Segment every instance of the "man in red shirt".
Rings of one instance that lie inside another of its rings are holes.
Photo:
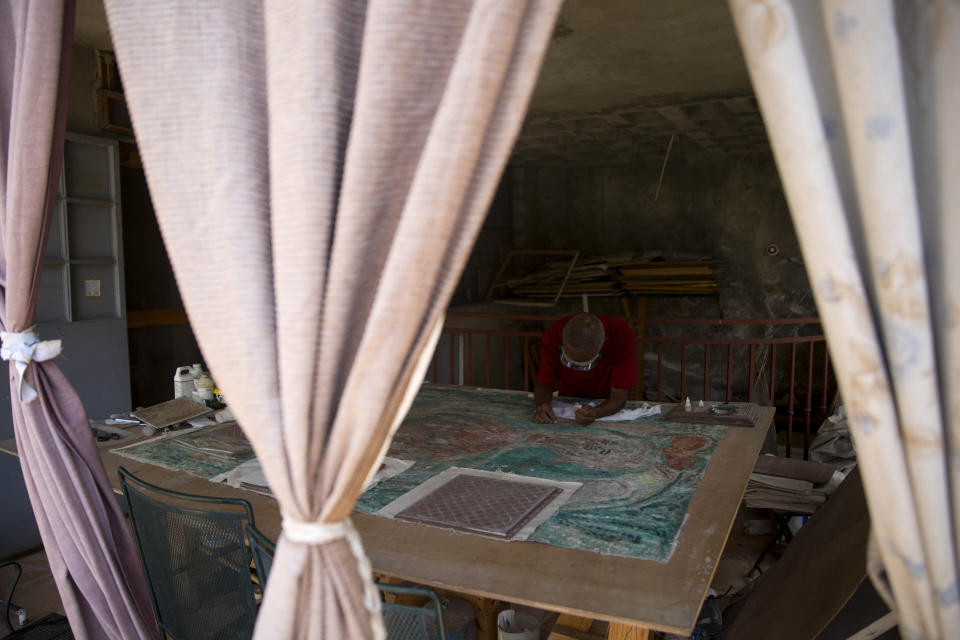
[[[582,313],[563,318],[552,324],[543,334],[540,365],[535,386],[535,411],[533,421],[539,423],[555,423],[557,419],[552,408],[552,395],[555,388],[560,395],[593,399],[604,398],[603,402],[596,407],[584,406],[576,410],[576,423],[584,425],[591,424],[595,419],[616,413],[624,407],[629,391],[637,382],[636,367],[635,336],[629,325],[619,318]]]

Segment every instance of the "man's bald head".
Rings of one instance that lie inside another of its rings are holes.
[[[588,359],[599,352],[605,340],[605,332],[602,322],[596,315],[583,313],[576,315],[569,320],[563,329],[562,338],[564,348],[573,355],[573,353],[582,354],[589,354]]]

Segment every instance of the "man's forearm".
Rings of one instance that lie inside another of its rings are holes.
[[[550,386],[542,385],[538,383],[535,383],[534,395],[535,405],[538,406],[544,404],[548,404],[552,402],[553,392],[553,388]]]
[[[611,388],[610,396],[599,405],[594,408],[593,413],[596,418],[612,415],[624,408],[627,399],[628,393],[626,389]]]

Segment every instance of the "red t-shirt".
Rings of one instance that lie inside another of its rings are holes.
[[[555,384],[560,395],[584,398],[609,398],[611,388],[633,389],[637,382],[635,336],[630,326],[618,317],[598,316],[604,326],[605,340],[600,352],[600,361],[590,371],[578,371],[560,364],[560,353],[563,328],[573,315],[557,320],[543,334],[540,366],[537,375],[537,383],[551,387]]]

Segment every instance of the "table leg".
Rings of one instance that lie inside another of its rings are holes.
[[[594,621],[589,618],[576,617],[568,614],[561,614],[557,620],[547,640],[589,640],[599,637],[588,632]],[[609,626],[606,636],[607,640],[649,640],[651,632],[648,628],[613,622]]]
[[[650,631],[648,628],[620,623],[611,622],[609,628],[607,638],[609,640],[649,640],[650,636]]]
[[[586,631],[591,627],[593,620],[589,618],[578,617],[567,614],[561,614],[558,618],[547,640],[582,640],[586,635]]]

